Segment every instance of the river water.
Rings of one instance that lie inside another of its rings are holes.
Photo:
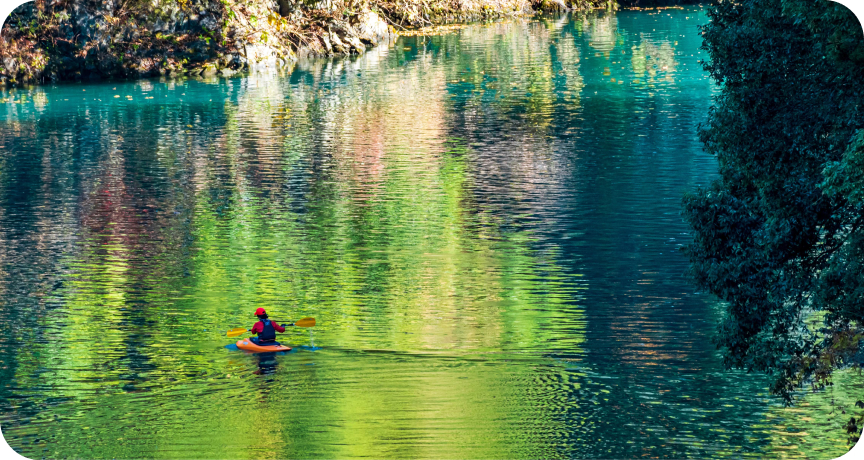
[[[407,37],[358,57],[301,62],[288,72],[228,79],[108,82],[3,90],[0,111],[0,311],[2,378],[0,423],[7,443],[26,456],[96,458],[583,458],[795,456],[834,458],[848,448],[828,400],[843,395],[821,394],[786,409],[766,393],[765,377],[724,370],[711,340],[722,308],[687,282],[681,246],[690,240],[679,210],[683,193],[716,177],[716,160],[702,152],[694,129],[705,117],[717,88],[702,70],[698,28],[708,18],[699,7],[517,20],[455,28],[442,35]],[[295,348],[285,355],[261,356],[238,351],[224,331],[253,325],[255,308],[263,307],[280,323],[315,316],[315,329],[291,328],[279,339]]]

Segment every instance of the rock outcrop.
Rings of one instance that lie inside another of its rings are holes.
[[[372,46],[395,39],[399,31],[436,24],[532,13],[536,9],[581,9],[610,6],[607,0],[39,0],[20,6],[4,23],[0,40],[0,84],[38,83],[48,81],[190,75],[230,75],[243,71],[264,71],[280,67],[303,56],[340,55],[362,53]]]

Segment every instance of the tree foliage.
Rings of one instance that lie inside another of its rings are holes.
[[[694,242],[687,248],[695,281],[725,302],[727,313],[719,329],[718,345],[724,351],[727,366],[773,374],[772,391],[791,402],[794,390],[807,380],[817,387],[830,383],[831,371],[841,366],[862,364],[861,342],[864,318],[864,139],[862,103],[864,99],[864,43],[861,26],[853,13],[841,5],[826,0],[723,0],[709,7],[710,23],[702,27],[703,45],[711,60],[702,64],[722,88],[699,135],[707,151],[718,158],[721,176],[709,187],[697,190],[684,198],[684,215],[694,231]]]

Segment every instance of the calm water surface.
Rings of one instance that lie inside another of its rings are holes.
[[[470,26],[442,36],[410,37],[350,59],[302,62],[285,74],[226,79],[73,84],[3,91],[0,112],[0,377],[0,421],[6,441],[27,457],[144,458],[415,458],[726,457],[780,455],[833,458],[846,450],[844,433],[821,423],[827,402],[785,409],[765,394],[763,377],[724,371],[711,341],[720,308],[688,284],[680,248],[690,240],[679,213],[682,193],[715,178],[717,163],[700,149],[695,132],[717,90],[700,67],[702,9],[626,11]],[[233,348],[225,330],[252,325],[257,306],[282,323],[312,315],[319,325],[281,336],[295,350],[278,356],[253,356]]]

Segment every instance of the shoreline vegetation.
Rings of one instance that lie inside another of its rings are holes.
[[[689,273],[698,286],[721,300],[725,313],[715,336],[726,367],[767,374],[771,393],[791,405],[806,390],[819,393],[834,384],[837,371],[864,371],[864,128],[864,86],[864,37],[859,19],[842,4],[821,0],[738,0],[715,2],[707,11],[709,22],[700,28],[708,57],[702,65],[720,87],[707,118],[697,131],[706,152],[717,158],[720,176],[709,185],[696,188],[683,199],[683,213],[694,239],[684,249],[691,262]],[[864,400],[855,399],[829,414],[844,422],[850,446],[859,441],[864,421]]]
[[[20,6],[4,21],[0,41],[0,87],[68,81],[96,81],[104,79],[132,79],[165,76],[226,76],[288,66],[299,58],[359,54],[376,45],[391,42],[401,35],[436,33],[453,25],[512,17],[523,17],[545,12],[589,11],[599,9],[614,10],[621,7],[664,6],[695,2],[688,1],[614,0],[155,0],[110,0],[95,2],[84,0],[37,0]]]

